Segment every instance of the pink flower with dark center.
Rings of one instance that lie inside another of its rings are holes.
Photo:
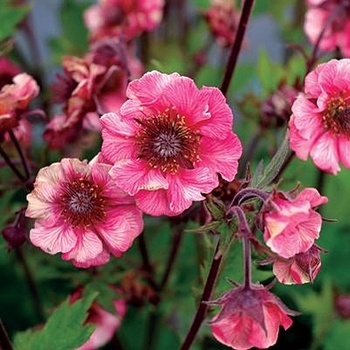
[[[263,215],[265,228],[264,229],[264,239],[267,245],[273,252],[286,259],[291,258],[297,254],[307,252],[312,246],[315,240],[319,237],[319,233],[321,229],[322,221],[322,216],[313,209],[322,204],[327,203],[328,199],[320,195],[316,189],[310,188],[306,188],[299,193],[295,198],[288,198],[287,195],[281,192],[274,192],[271,196]]]
[[[345,167],[350,169],[350,59],[344,59],[340,60],[332,59],[331,61],[321,64],[313,71],[306,75],[304,93],[298,96],[292,107],[292,115],[289,123],[290,135],[290,148],[295,151],[298,158],[305,161],[310,156],[316,166],[322,170],[329,173],[336,174],[340,169],[339,162]]]
[[[276,258],[273,264],[273,272],[279,282],[285,284],[301,284],[313,282],[317,275],[321,267],[320,253],[322,250],[321,248],[314,244],[309,250],[303,253],[296,254],[296,255],[288,259]]]
[[[238,161],[241,155],[242,149],[240,141],[232,131],[233,114],[218,88],[208,87],[197,88],[192,80],[175,73],[169,75],[153,71],[146,74],[141,78],[130,83],[127,92],[128,100],[123,104],[118,112],[105,114],[101,119],[102,127],[102,156],[113,165],[110,173],[120,187],[130,195],[135,196],[137,204],[144,212],[156,216],[165,214],[171,216],[180,214],[195,201],[204,199],[202,193],[208,193],[218,186],[218,172],[225,180],[232,181],[237,171]]]
[[[117,187],[108,174],[110,169],[109,165],[97,163],[91,164],[75,159],[66,159],[41,169],[38,174],[34,186],[34,190],[27,196],[28,204],[26,216],[36,219],[34,228],[30,232],[30,239],[33,244],[50,254],[61,252],[63,260],[71,260],[75,266],[84,268],[101,265],[108,262],[110,253],[119,258],[132,244],[134,239],[141,233],[143,228],[142,213],[134,204],[134,200]]]
[[[304,29],[305,32],[312,44],[316,44],[321,33],[323,31],[322,37],[318,47],[325,52],[331,52],[339,48],[344,57],[350,57],[350,38],[349,34],[350,30],[350,4],[348,0],[308,0],[307,2],[308,8],[305,16]]]
[[[164,0],[99,0],[97,4],[92,6],[85,11],[84,16],[85,23],[90,32],[91,38],[94,41],[107,37],[113,37],[122,38],[128,41],[138,36],[144,31],[151,31],[160,23],[162,16]]]
[[[250,289],[240,286],[223,294],[217,301],[211,302],[209,304],[222,306],[220,313],[213,318],[210,323],[213,336],[221,343],[234,349],[267,348],[275,344],[277,340],[280,326],[287,330],[292,324],[292,319],[287,315],[297,315],[298,313],[288,309],[276,296],[271,293],[262,285],[254,284]]]

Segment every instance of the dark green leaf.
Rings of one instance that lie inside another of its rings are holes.
[[[86,342],[91,335],[94,329],[93,325],[84,324],[87,317],[87,312],[98,293],[93,293],[83,298],[78,300],[72,304],[67,299],[53,312],[42,329],[38,331],[29,330],[16,334],[14,341],[14,348],[17,350],[67,350],[74,349]]]

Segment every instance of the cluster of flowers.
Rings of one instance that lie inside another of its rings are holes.
[[[84,268],[106,264],[111,256],[120,257],[128,250],[144,228],[143,215],[162,216],[177,216],[189,209],[194,201],[201,201],[219,185],[220,177],[227,182],[234,181],[242,151],[241,141],[233,131],[233,114],[223,94],[215,87],[197,87],[194,81],[177,73],[169,74],[152,71],[141,76],[143,67],[134,54],[133,39],[146,30],[153,30],[162,18],[163,0],[143,1],[104,0],[87,10],[84,17],[90,33],[91,48],[84,58],[68,56],[63,59],[64,72],[53,87],[54,101],[64,104],[63,113],[53,118],[45,127],[44,138],[50,147],[61,148],[74,141],[82,130],[92,130],[102,134],[102,145],[99,153],[89,162],[69,157],[43,168],[37,174],[33,190],[27,195],[28,205],[25,215],[36,220],[30,232],[30,242],[50,254],[62,253],[62,259],[72,261],[75,267]],[[295,98],[289,123],[290,147],[300,159],[306,160],[309,155],[320,170],[335,174],[340,170],[339,163],[350,169],[350,115],[349,111],[350,59],[334,60],[320,65],[306,76],[304,91]],[[260,210],[264,243],[277,280],[285,285],[313,282],[321,266],[320,253],[322,249],[315,244],[321,230],[322,218],[315,208],[327,202],[327,198],[322,196],[314,188],[305,188],[298,194],[274,190],[263,195],[263,204]],[[288,316],[295,314],[265,287],[248,282],[243,285],[237,286],[211,303],[221,305],[223,310],[211,320],[213,335],[222,343],[236,349],[267,348],[276,342],[280,324],[286,329],[293,323]],[[24,146],[31,142],[24,137],[29,134],[27,116],[36,112],[27,109],[40,90],[34,79],[3,59],[0,63],[0,129],[3,143],[16,138]],[[311,1],[304,28],[312,41],[317,40],[316,19],[324,23],[335,9],[324,1]],[[347,44],[336,23],[331,23],[319,48],[327,51],[339,46],[344,54],[348,53]],[[117,301],[118,317],[112,316],[95,304],[91,312],[95,318],[108,323],[111,335],[119,325],[121,318],[125,313],[125,305]],[[212,16],[218,8],[216,4],[206,15],[207,20],[217,25]],[[224,45],[231,45],[229,38],[223,38]]]

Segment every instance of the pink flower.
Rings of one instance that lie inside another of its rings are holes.
[[[235,9],[234,4],[231,0],[211,0],[211,5],[209,9],[204,13],[204,17],[207,23],[212,34],[220,46],[229,47],[233,44],[235,37],[239,21],[240,16],[240,12]]]
[[[27,109],[30,103],[39,93],[39,87],[33,78],[29,75],[25,73],[21,73],[13,77],[13,83],[4,85],[0,91],[0,132],[17,127],[23,112]]]
[[[271,196],[269,200],[271,207],[266,209],[263,215],[265,227],[264,230],[264,239],[268,247],[280,256],[287,259],[292,257],[300,253],[304,253],[309,250],[319,236],[322,223],[322,218],[320,214],[316,212],[313,208],[327,202],[327,198],[320,195],[316,189],[310,188],[306,188],[299,193],[294,199],[288,198],[283,192],[274,192]]]
[[[96,163],[92,164],[75,159],[65,158],[59,163],[55,163],[40,170],[35,181],[34,190],[27,196],[28,204],[26,216],[36,219],[34,228],[30,232],[30,239],[33,244],[51,255],[61,252],[63,260],[71,260],[75,266],[84,268],[101,265],[108,262],[110,253],[119,258],[131,245],[134,239],[141,233],[143,228],[142,213],[135,206],[133,200],[117,187],[108,174],[110,165]]]
[[[92,40],[98,40],[105,37],[113,37],[122,38],[128,41],[138,36],[144,31],[151,31],[159,24],[162,18],[162,13],[164,2],[163,0],[99,0],[97,4],[92,6],[85,11],[84,16],[85,23],[90,32]]]
[[[96,327],[89,339],[82,345],[74,350],[94,350],[99,348],[103,346],[112,339],[113,336],[120,326],[123,319],[126,313],[126,304],[125,300],[121,299],[114,299],[113,304],[116,312],[115,314],[108,311],[103,308],[96,302],[93,303],[88,312],[88,317],[86,323],[90,324],[94,324]],[[82,291],[80,288],[71,296],[71,302],[73,303],[81,297]]]
[[[126,89],[129,76],[139,72],[139,68],[131,54],[126,48],[124,44],[115,40],[103,40],[93,44],[85,57],[65,56],[62,62],[64,73],[57,76],[57,81],[53,86],[53,100],[58,103],[64,103],[63,114],[56,115],[45,128],[44,138],[52,148],[58,148],[62,145],[76,141],[78,136],[84,131],[100,132],[101,127],[99,118],[101,114],[118,109],[126,99]]]
[[[292,321],[287,315],[296,315],[297,313],[287,308],[278,298],[268,291],[261,285],[255,284],[250,289],[240,286],[223,294],[218,300],[210,303],[216,305],[221,305],[223,310],[210,321],[213,335],[219,342],[234,349],[267,348],[276,343],[280,325],[286,330],[292,325]]]
[[[322,31],[325,30],[318,47],[323,51],[328,52],[334,51],[339,47],[344,57],[350,57],[350,38],[349,34],[350,30],[350,7],[347,1],[339,0],[307,0],[308,8],[305,16],[304,29],[305,32],[312,44],[316,44],[317,41]]]
[[[320,253],[322,250],[321,248],[314,244],[309,250],[303,253],[296,254],[296,255],[288,259],[276,258],[273,264],[273,272],[279,282],[287,285],[292,284],[302,284],[306,283],[313,282],[317,275],[321,267]]]
[[[209,87],[197,88],[192,80],[175,73],[169,75],[153,71],[146,74],[141,78],[130,83],[127,92],[128,99],[121,107],[119,112],[106,114],[101,118],[103,143],[102,144],[102,156],[113,165],[111,175],[119,186],[130,195],[135,196],[137,204],[144,212],[156,216],[165,214],[171,216],[180,214],[195,201],[204,199],[201,193],[208,193],[218,186],[218,172],[225,180],[232,181],[237,171],[238,161],[242,151],[241,143],[232,130],[233,114],[226,102],[225,98],[217,88]]]
[[[292,114],[289,125],[290,131],[290,147],[300,159],[305,160],[310,156],[317,167],[324,171],[335,174],[340,170],[339,162],[345,167],[350,169],[350,59],[344,59],[340,60],[332,59],[331,61],[321,64],[313,71],[306,76],[305,85],[305,93],[298,96],[292,107]]]

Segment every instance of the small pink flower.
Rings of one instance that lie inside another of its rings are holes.
[[[264,239],[268,247],[274,252],[286,259],[290,258],[300,253],[304,253],[309,250],[319,236],[322,223],[322,216],[313,209],[329,200],[325,197],[321,196],[316,189],[310,188],[306,188],[299,193],[294,199],[288,198],[283,192],[274,192],[269,199],[272,208],[267,208],[263,215],[265,227],[264,230]]]
[[[0,132],[17,127],[23,111],[27,109],[30,103],[39,93],[39,87],[33,78],[29,75],[25,73],[21,73],[13,77],[13,83],[4,85],[0,91]]]
[[[250,289],[240,286],[223,294],[217,301],[208,303],[222,306],[222,310],[210,321],[213,335],[219,342],[234,349],[267,348],[275,344],[277,340],[280,324],[286,331],[292,324],[292,320],[287,315],[297,315],[297,313],[287,308],[278,298],[268,291],[261,285],[255,284]]]
[[[59,163],[55,163],[40,170],[35,181],[34,190],[27,196],[28,204],[26,216],[36,219],[34,228],[30,232],[30,239],[33,244],[50,254],[61,252],[63,260],[71,260],[75,266],[84,268],[101,265],[108,262],[110,253],[119,258],[131,246],[134,239],[143,231],[142,212],[134,206],[134,200],[118,188],[108,174],[110,165],[96,163],[92,164],[75,159],[65,159]]]
[[[321,33],[324,30],[319,46],[322,51],[329,52],[335,51],[339,47],[344,57],[350,57],[350,39],[349,35],[350,25],[350,6],[348,1],[336,0],[307,0],[308,9],[305,16],[304,29],[305,32],[312,44],[316,44]]]
[[[74,350],[94,350],[99,348],[103,346],[109,342],[112,338],[115,333],[119,328],[124,317],[126,313],[126,304],[125,300],[121,299],[114,299],[113,303],[116,313],[112,313],[108,311],[103,308],[96,302],[94,302],[88,311],[88,316],[86,322],[88,324],[92,324],[96,327],[89,339],[82,345]],[[72,303],[81,298],[82,291],[79,287],[76,292],[72,294],[71,299]]]
[[[175,73],[169,75],[153,71],[146,74],[141,78],[130,83],[127,92],[128,99],[121,107],[118,113],[105,114],[101,119],[103,140],[102,155],[109,163],[114,164],[111,170],[111,175],[119,186],[130,195],[135,196],[137,204],[144,212],[156,216],[165,214],[171,216],[180,214],[195,201],[204,199],[201,193],[208,193],[218,186],[218,172],[225,180],[232,181],[237,171],[238,161],[241,155],[242,149],[240,141],[232,131],[233,114],[218,88],[208,87],[197,88],[192,80]]]
[[[160,23],[162,16],[164,0],[99,0],[97,4],[92,6],[85,11],[84,16],[85,23],[90,32],[92,40],[98,40],[107,37],[113,37],[122,38],[128,41],[138,36],[144,31],[151,31]]]
[[[273,264],[273,272],[279,282],[283,284],[301,284],[313,282],[317,275],[321,267],[320,253],[322,250],[321,248],[314,244],[309,250],[303,253],[296,254],[296,255],[288,259],[276,258]]]
[[[78,136],[84,131],[100,132],[101,128],[99,116],[102,114],[111,111],[117,110],[126,99],[126,89],[129,75],[135,73],[131,69],[135,69],[135,63],[131,53],[128,52],[124,44],[115,40],[104,40],[92,44],[88,53],[82,58],[71,56],[65,56],[62,62],[64,73],[57,76],[57,82],[52,86],[54,102],[60,103],[64,103],[63,113],[56,116],[52,119],[45,129],[44,134],[44,138],[51,148],[58,148],[62,145],[76,141]]]
[[[332,59],[331,61],[321,64],[313,71],[306,76],[305,83],[305,93],[298,96],[292,107],[292,114],[289,125],[290,133],[290,147],[301,160],[305,160],[310,156],[317,167],[324,171],[335,174],[340,170],[339,162],[345,167],[350,169],[350,59],[344,59],[340,60]]]
[[[204,11],[204,17],[207,23],[212,34],[220,46],[229,47],[233,44],[235,37],[239,21],[240,16],[240,12],[235,9],[234,4],[232,0],[211,0],[211,5],[208,10]]]

